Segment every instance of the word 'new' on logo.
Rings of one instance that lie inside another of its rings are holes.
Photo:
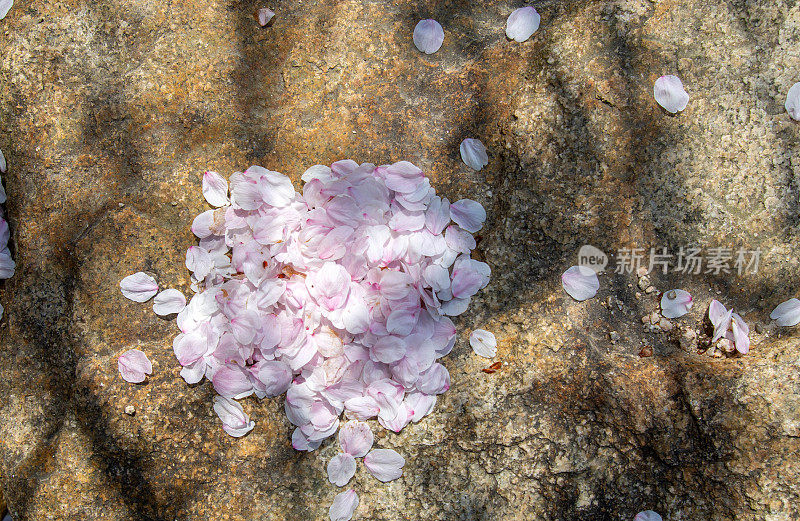
[[[597,273],[601,273],[606,267],[609,261],[608,256],[601,250],[591,245],[583,245],[578,252],[578,265],[584,267],[591,269]]]

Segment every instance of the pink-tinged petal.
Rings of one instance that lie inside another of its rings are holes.
[[[211,271],[213,269],[214,263],[213,259],[209,253],[199,246],[192,246],[187,250],[185,264],[186,268],[193,273],[198,280],[204,279]]]
[[[2,0],[0,3],[0,20],[4,19],[9,11],[13,5],[13,0]],[[5,168],[3,168],[1,172],[5,172]]]
[[[430,265],[423,270],[423,280],[435,291],[441,291],[450,287],[450,275],[447,269],[438,265]]]
[[[258,369],[253,375],[266,386],[264,390],[267,396],[271,397],[280,395],[287,391],[291,383],[293,375],[289,366],[281,361],[273,360],[259,362]]]
[[[471,300],[471,296],[466,298],[454,298],[442,303],[441,310],[441,314],[449,316],[457,316],[465,312],[469,305]]]
[[[357,494],[352,488],[335,496],[334,500],[329,510],[330,521],[350,521],[359,503],[359,499]]]
[[[317,449],[320,445],[322,440],[314,441],[309,440],[307,436],[298,428],[293,431],[292,438],[292,445],[294,449],[302,451],[312,451]]]
[[[214,375],[212,381],[214,387],[217,392],[224,397],[231,398],[242,397],[253,391],[253,384],[249,379],[245,370],[238,366],[224,365],[217,370]]]
[[[407,395],[405,399],[406,404],[414,411],[414,413],[411,420],[415,423],[419,422],[422,418],[432,412],[437,400],[436,395],[428,395],[418,392],[412,392]]]
[[[191,364],[181,368],[180,375],[186,382],[186,383],[191,385],[200,382],[204,377],[206,370],[206,362],[202,359],[200,359]]]
[[[792,85],[788,92],[785,104],[785,109],[792,119],[800,122],[800,82],[799,82]]]
[[[432,54],[438,51],[441,47],[444,40],[444,32],[442,26],[436,21],[432,19],[426,19],[418,22],[413,32],[413,41],[416,48],[420,51],[426,54]]]
[[[140,383],[144,381],[147,374],[152,374],[152,365],[145,353],[137,349],[133,349],[125,352],[118,359],[118,369],[123,379],[131,383]]]
[[[471,233],[475,233],[481,229],[486,218],[486,213],[482,205],[475,201],[468,199],[462,199],[450,205],[450,214],[453,221],[465,230]]]
[[[520,43],[529,39],[538,29],[540,25],[540,16],[534,7],[529,6],[514,10],[508,18],[506,25],[506,34],[508,38]]]
[[[368,424],[364,422],[352,420],[344,424],[339,431],[339,441],[343,451],[355,457],[362,457],[366,455],[372,447],[374,440],[374,436]]]
[[[465,138],[460,145],[460,152],[462,160],[466,165],[475,170],[478,171],[488,164],[488,156],[487,149],[480,140],[472,138]]]
[[[405,341],[396,336],[388,335],[378,339],[371,350],[371,355],[376,360],[387,364],[395,362],[403,358],[407,348]]]
[[[413,280],[408,274],[400,271],[384,270],[382,273],[378,288],[382,296],[391,300],[399,300],[404,298],[408,295],[412,288]]]
[[[355,474],[356,468],[356,462],[353,456],[348,453],[339,453],[331,459],[327,466],[327,472],[329,481],[333,484],[340,487],[345,486]]]
[[[492,358],[496,356],[497,348],[497,342],[493,333],[482,329],[476,329],[470,334],[469,341],[473,351],[478,355],[487,358]]]
[[[669,319],[677,318],[682,316],[689,312],[693,304],[692,296],[686,290],[674,289],[664,293],[661,300],[661,307],[663,316]]]
[[[186,299],[181,291],[174,289],[168,289],[161,292],[154,298],[153,311],[157,314],[163,316],[175,313],[180,313],[186,306]]]
[[[275,14],[271,9],[267,8],[259,8],[257,15],[258,21],[261,27],[265,27],[274,18]]]
[[[2,185],[2,181],[0,178],[0,204],[4,204],[7,200],[7,195],[4,186]],[[2,158],[2,152],[0,149],[0,159],[4,160],[4,158]],[[2,166],[2,162],[0,160],[0,166]]]
[[[217,173],[212,171],[206,171],[203,176],[202,185],[202,192],[207,202],[212,206],[217,207],[221,207],[229,204],[228,193],[228,183],[224,178]]]
[[[792,298],[778,305],[770,315],[771,319],[776,320],[777,325],[784,327],[788,327],[796,325],[800,322],[800,301],[796,298]]]
[[[449,248],[459,253],[469,254],[476,246],[476,242],[472,234],[458,226],[451,225],[446,228],[445,237],[446,243]]]
[[[249,418],[239,403],[224,397],[215,396],[213,408],[222,422],[225,432],[234,437],[239,437],[243,436],[252,430],[255,424]]]
[[[196,236],[201,239],[214,235],[211,229],[215,224],[214,214],[215,210],[208,210],[195,217],[192,224],[191,229]]]
[[[721,322],[724,318],[728,312],[727,308],[720,302],[715,299],[711,301],[709,308],[709,318],[712,324],[715,326]]]
[[[259,184],[255,181],[248,177],[240,176],[241,177],[231,178],[231,201],[244,210],[255,210],[261,207],[264,203]]]
[[[404,194],[413,193],[424,180],[424,175],[420,169],[408,161],[400,161],[386,167],[382,167],[384,175],[386,187],[390,189]]]
[[[471,297],[480,289],[484,279],[481,274],[468,267],[454,268],[452,275],[452,282],[451,289],[453,297],[457,299],[462,299]]]
[[[16,265],[10,254],[7,247],[0,253],[0,279],[7,279],[11,278],[14,274]]]
[[[205,355],[208,350],[208,341],[206,337],[195,331],[186,335],[182,333],[175,337],[173,341],[173,350],[178,360],[182,366],[190,365]]]
[[[442,394],[450,388],[450,378],[449,373],[445,367],[438,363],[434,363],[431,367],[422,373],[416,384],[417,389],[421,392],[429,395]]]
[[[389,333],[403,337],[410,335],[419,317],[419,310],[412,310],[401,308],[391,312],[387,319],[386,328]]]
[[[645,510],[647,511],[638,512],[634,518],[634,521],[663,521],[662,517],[654,511],[650,510]]]
[[[346,409],[352,413],[354,417],[360,420],[365,420],[376,417],[379,412],[379,406],[373,398],[369,396],[364,396],[360,397],[357,397],[346,400],[344,404]]]
[[[331,262],[326,262],[320,269],[309,274],[306,278],[306,286],[309,293],[323,309],[331,311],[340,307],[346,302],[349,291],[351,279],[350,275],[344,267],[338,264]]]
[[[689,96],[685,90],[681,81],[677,76],[671,75],[665,75],[657,79],[654,85],[654,96],[658,104],[670,113],[676,113],[685,109],[689,100]]]
[[[394,212],[388,224],[391,229],[396,232],[420,231],[425,225],[425,213],[422,211],[411,211],[395,206],[393,208]]]
[[[123,296],[133,301],[141,303],[145,302],[154,296],[158,291],[158,286],[154,278],[142,272],[139,272],[132,275],[127,276],[120,282],[120,286]]]
[[[4,153],[0,149],[0,173],[6,174],[7,170],[7,164],[6,159]],[[9,4],[9,8],[11,2],[8,0],[2,0],[2,3],[0,3],[0,13],[2,13],[2,8],[3,4]]]
[[[436,235],[441,234],[450,222],[450,204],[448,199],[435,196],[431,201],[426,212],[426,228],[432,233]]]
[[[330,167],[323,165],[314,165],[306,170],[301,176],[301,180],[306,183],[308,183],[315,179],[321,180],[323,183],[327,183],[333,180],[332,171]]]
[[[383,482],[389,482],[402,476],[402,469],[405,463],[404,458],[393,449],[375,449],[365,456],[364,461],[365,467],[374,477]]]
[[[248,344],[252,342],[260,326],[260,317],[258,313],[250,310],[244,310],[230,320],[231,331],[236,340],[240,343],[244,345]]]
[[[287,206],[291,203],[295,196],[295,191],[293,186],[289,177],[283,174],[258,166],[251,166],[245,173],[252,176],[259,177],[258,183],[262,200],[268,205],[275,207],[282,208]]]
[[[749,326],[744,321],[740,315],[733,313],[732,315],[731,326],[733,333],[735,347],[738,352],[742,354],[748,354],[750,345],[749,334]]]
[[[578,301],[583,301],[594,297],[599,289],[599,280],[596,273],[589,268],[582,266],[574,266],[566,270],[562,276],[562,286],[567,293],[573,298]]]

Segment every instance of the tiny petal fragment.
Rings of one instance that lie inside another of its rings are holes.
[[[205,198],[210,205],[216,207],[221,207],[229,204],[228,193],[228,183],[222,176],[215,172],[211,171],[206,171],[203,176],[202,185],[202,191]]]
[[[487,358],[493,358],[497,352],[497,342],[493,333],[482,329],[477,329],[472,332],[469,339],[470,344],[474,352],[478,355]]]
[[[258,21],[261,26],[264,27],[271,21],[275,14],[271,9],[267,8],[261,8],[258,12]]]
[[[173,289],[166,289],[157,295],[154,300],[153,307],[153,311],[157,314],[163,316],[175,313],[180,313],[186,306],[186,298],[179,290]]]
[[[582,266],[572,266],[562,274],[562,285],[564,289],[570,296],[576,300],[581,301],[594,297],[599,289],[599,280],[596,273],[592,269]]]
[[[329,510],[329,516],[331,521],[350,521],[359,503],[359,499],[357,493],[352,489],[351,489],[337,495],[334,500]]]
[[[692,297],[686,290],[674,289],[664,293],[661,300],[662,315],[666,318],[670,319],[677,318],[686,314],[691,308],[693,304]]]
[[[1,149],[0,150],[0,173],[6,173],[7,171],[7,164],[6,159]],[[1,8],[0,10],[0,14],[2,12]]]
[[[345,486],[355,474],[356,468],[356,462],[353,456],[347,453],[339,453],[331,459],[327,466],[327,472],[329,481],[333,484],[340,487]]]
[[[436,21],[432,19],[426,19],[418,22],[413,32],[413,42],[418,50],[427,54],[432,54],[436,52],[441,48],[444,38],[444,32],[442,26]]]
[[[488,156],[487,149],[480,140],[473,138],[465,138],[460,145],[460,152],[462,160],[466,165],[473,169],[478,171],[488,164]]]
[[[123,295],[130,300],[141,303],[145,302],[154,296],[158,291],[158,286],[154,278],[142,272],[139,272],[125,277],[120,283],[120,287]]]
[[[776,320],[777,325],[784,327],[788,327],[796,325],[800,322],[800,301],[796,298],[792,298],[778,305],[770,315],[771,319]]]
[[[654,96],[658,104],[671,113],[676,113],[685,109],[688,103],[689,95],[685,90],[681,81],[677,76],[671,75],[665,75],[656,80],[654,87]]]
[[[654,511],[650,510],[646,510],[638,513],[634,518],[634,521],[663,521],[660,515]]]
[[[219,396],[214,397],[214,404],[213,408],[222,422],[225,432],[234,437],[242,437],[254,428],[255,423],[251,421],[239,403],[233,400]]]
[[[365,456],[364,463],[370,473],[379,480],[383,482],[388,482],[398,478],[402,475],[402,468],[405,463],[404,458],[398,453],[392,449],[375,449]]]
[[[507,20],[506,29],[506,33],[507,37],[520,43],[526,41],[534,33],[539,29],[541,17],[533,7],[529,6],[517,9],[511,13]]]
[[[372,447],[374,440],[374,436],[368,424],[364,422],[354,420],[348,422],[340,429],[339,436],[339,441],[343,451],[350,454],[354,457],[362,457],[366,455]]]
[[[13,0],[0,0],[0,20],[4,19],[10,9],[13,5]]]
[[[791,87],[788,92],[785,104],[785,108],[791,118],[797,121],[800,121],[800,81]]]
[[[118,359],[118,369],[123,379],[131,383],[140,383],[144,381],[147,374],[152,374],[152,365],[145,353],[137,349],[133,349],[125,352]]]

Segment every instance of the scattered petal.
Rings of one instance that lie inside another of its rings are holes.
[[[776,323],[780,326],[787,327],[797,325],[800,321],[800,301],[796,298],[792,298],[780,304],[774,309],[770,315],[771,320],[776,320]]]
[[[664,293],[661,300],[662,315],[666,318],[670,319],[677,318],[686,314],[691,308],[693,303],[691,294],[684,290],[678,289],[674,289]]]
[[[471,346],[474,352],[478,355],[487,358],[493,358],[497,352],[497,342],[494,334],[488,331],[481,329],[476,329],[471,334],[469,340]]]
[[[152,365],[145,353],[137,349],[131,349],[122,354],[118,359],[118,369],[123,379],[131,383],[140,383],[144,381],[147,374],[152,374]]]
[[[4,19],[6,16],[8,12],[13,5],[13,0],[0,0],[0,20]]]
[[[572,266],[562,274],[562,285],[565,291],[573,298],[578,301],[583,301],[594,297],[599,289],[599,280],[596,273],[592,269],[582,266]]]
[[[217,207],[221,207],[229,204],[228,193],[228,183],[224,178],[217,173],[212,171],[206,171],[203,176],[202,185],[202,192],[207,202],[212,206]]]
[[[506,26],[506,33],[507,37],[520,43],[526,41],[534,33],[539,29],[541,17],[535,9],[529,6],[514,10],[508,18]]]
[[[333,484],[340,487],[345,486],[355,474],[356,468],[356,462],[353,456],[348,453],[339,453],[331,459],[327,466],[328,479]]]
[[[244,411],[241,405],[237,402],[233,400],[219,396],[215,396],[213,408],[224,425],[222,429],[232,437],[242,437],[253,429],[255,424]]]
[[[663,521],[661,516],[655,512],[651,510],[648,510],[637,513],[633,521]]]
[[[332,504],[329,510],[329,516],[331,521],[351,521],[354,512],[358,506],[359,500],[358,496],[354,490],[351,489],[336,495]]]
[[[405,463],[404,458],[398,453],[392,449],[374,449],[364,457],[364,463],[369,472],[380,481],[385,482],[389,482],[402,476],[402,468]]]
[[[267,8],[261,8],[258,12],[258,21],[261,26],[264,27],[271,21],[275,14],[271,9]]]
[[[444,32],[442,26],[436,21],[432,19],[426,19],[418,22],[413,32],[413,42],[418,50],[427,54],[432,54],[436,52],[441,48],[444,38]]]
[[[785,104],[785,108],[791,118],[797,121],[800,121],[800,81],[791,86],[788,92]]]
[[[186,298],[179,290],[173,289],[166,289],[154,297],[153,309],[156,314],[163,316],[175,313],[179,313],[186,307]]]
[[[141,271],[132,275],[127,276],[120,282],[120,286],[123,296],[136,302],[143,303],[155,296],[158,291],[158,286],[154,278]]]
[[[480,140],[473,138],[465,138],[460,145],[460,152],[462,160],[466,165],[475,170],[478,171],[488,164],[488,156],[487,149]]]
[[[475,201],[468,199],[462,199],[450,205],[450,213],[452,220],[464,230],[471,233],[475,233],[481,229],[486,219],[486,213],[482,205]]]
[[[685,109],[688,104],[689,96],[685,90],[681,81],[677,76],[671,75],[665,75],[656,80],[654,87],[654,96],[658,104],[670,113],[676,113]]]

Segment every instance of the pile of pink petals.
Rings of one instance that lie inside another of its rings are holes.
[[[472,234],[481,228],[487,215],[479,203],[466,199],[453,203],[437,196],[424,172],[407,161],[379,167],[346,160],[327,166],[315,166],[304,172],[302,193],[296,192],[288,176],[256,166],[230,176],[230,196],[226,179],[213,172],[205,172],[202,189],[207,201],[218,209],[204,212],[195,218],[191,229],[201,240],[187,251],[186,260],[196,294],[176,318],[181,332],[174,340],[174,352],[183,367],[181,374],[189,384],[208,378],[221,396],[232,401],[251,395],[261,398],[286,393],[285,413],[295,428],[292,438],[294,448],[311,451],[338,430],[341,415],[358,420],[376,418],[381,425],[395,432],[430,413],[438,396],[450,387],[449,371],[436,360],[451,352],[457,332],[449,317],[465,312],[473,295],[489,283],[490,266],[469,257],[476,244]],[[225,417],[233,423],[225,430],[237,433],[251,429],[248,418],[228,400]]]

